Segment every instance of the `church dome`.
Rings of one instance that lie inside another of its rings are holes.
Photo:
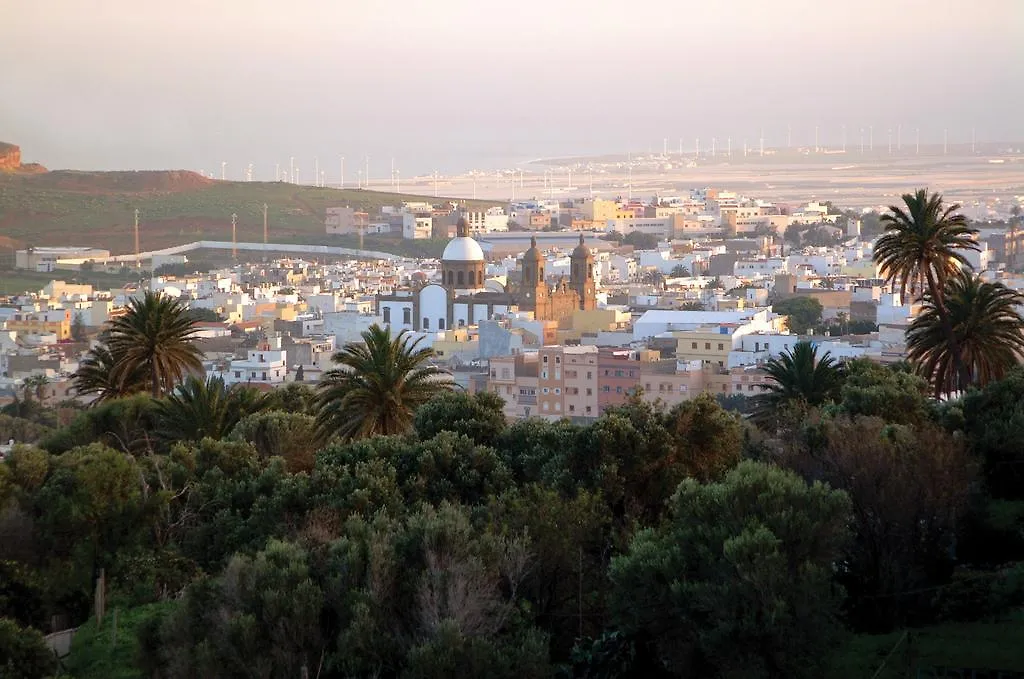
[[[482,249],[475,239],[467,236],[453,238],[443,250],[442,261],[464,262],[475,261],[484,261],[485,257]]]
[[[585,244],[582,232],[579,237],[579,243],[571,254],[571,257],[575,259],[586,258],[591,256],[591,251]]]
[[[442,261],[461,262],[481,262],[485,260],[484,254],[481,247],[473,238],[468,235],[468,224],[464,218],[459,218],[457,225],[457,237],[449,242],[442,254]]]

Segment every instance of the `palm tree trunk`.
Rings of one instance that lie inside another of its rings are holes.
[[[160,396],[160,379],[157,365],[155,361],[151,361],[151,391],[153,399],[158,399]]]
[[[935,305],[943,330],[946,335],[960,382],[961,391],[965,389],[972,383],[971,375],[962,357],[957,339],[942,296],[940,294],[938,285],[933,274],[929,272],[926,276],[929,293]]]

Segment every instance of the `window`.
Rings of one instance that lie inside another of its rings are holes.
[[[569,411],[571,412],[575,412],[575,406],[572,404],[570,404],[569,407]]]
[[[616,393],[622,394],[622,388],[621,386],[617,386],[616,389]]]
[[[724,350],[724,344],[722,343],[718,343],[718,350],[720,351]]]
[[[234,377],[237,379],[241,378],[240,377],[240,371],[234,371]]]
[[[698,348],[698,346],[696,342],[692,342],[692,349],[694,349],[694,350]]]
[[[602,390],[606,393],[610,392],[610,386],[606,385],[605,385]]]
[[[391,311],[390,307],[384,307],[382,312],[383,318],[383,322],[386,324],[390,324],[391,320]]]
[[[561,403],[556,401],[554,405],[555,405],[555,410],[557,411],[561,411]]]
[[[254,371],[252,372],[251,373],[251,379],[255,379],[256,377],[256,372]]]
[[[455,284],[454,283],[454,274],[452,271],[448,271],[447,276],[447,281],[449,285]]]
[[[430,325],[429,318],[425,317],[424,317],[422,321],[422,328],[425,330],[429,329]]]
[[[557,387],[555,389],[554,387],[554,392],[556,395],[560,395],[561,393],[561,388]]]
[[[588,371],[587,374],[587,378],[588,380],[592,380],[593,378],[593,373],[590,371]]]
[[[403,324],[407,325],[411,324],[411,309],[407,308],[403,308]]]
[[[548,372],[547,370],[543,370],[541,376],[542,379],[548,379]]]
[[[618,377],[622,377],[624,374],[623,370],[616,370],[615,372],[615,376]]]
[[[264,354],[260,354],[259,357],[259,362],[265,362]]]
[[[457,276],[457,281],[460,285],[464,284],[464,272],[462,271],[458,271]]]
[[[586,394],[587,396],[591,396],[593,394],[593,390],[591,388],[587,388],[586,390]]]
[[[267,374],[266,372],[262,372],[262,380],[267,380]]]
[[[740,384],[736,384],[735,387],[736,387],[736,391],[742,391],[742,385]]]
[[[546,395],[549,394],[549,389],[548,387],[544,387],[543,389],[542,387],[542,393]]]
[[[460,327],[460,328],[465,326],[465,320],[463,319],[459,319],[458,322],[458,327]]]
[[[446,322],[444,318],[439,318],[438,321],[438,329],[443,330],[445,329]]]
[[[592,409],[592,407],[590,406],[586,406],[585,411],[587,414],[591,413]]]
[[[545,401],[542,405],[542,410],[544,411],[548,411],[549,409],[549,403]]]
[[[561,358],[560,356],[556,356],[555,358],[555,362],[556,364],[560,364],[561,360]]]
[[[548,363],[548,356],[544,355],[546,356],[543,356],[542,361],[544,363]]]
[[[706,342],[704,346],[705,350],[710,350],[710,342]]]
[[[556,368],[554,378],[557,379],[561,379],[561,370]]]

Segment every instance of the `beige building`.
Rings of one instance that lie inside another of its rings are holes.
[[[562,417],[596,417],[598,413],[598,348],[593,346],[546,346],[539,349],[539,371],[538,416],[557,420]]]

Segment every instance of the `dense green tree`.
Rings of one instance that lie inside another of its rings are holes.
[[[717,480],[739,462],[742,443],[742,428],[738,418],[721,407],[713,396],[703,392],[695,398],[678,404],[667,413],[667,426],[675,439],[674,451],[686,476],[703,481]]]
[[[414,419],[414,428],[420,439],[429,439],[443,431],[455,432],[465,434],[478,444],[493,445],[508,425],[503,411],[504,401],[498,396],[489,392],[482,392],[472,395],[462,392],[454,392],[446,394],[442,394],[423,405],[416,412]]]
[[[865,416],[878,417],[890,422],[905,424],[918,424],[935,417],[935,404],[929,399],[929,384],[914,372],[907,363],[885,366],[865,358],[848,361],[845,365],[845,377],[840,392],[840,398],[836,410],[849,416]]]
[[[1024,366],[1012,369],[1003,379],[991,383],[979,390],[969,391],[962,399],[965,432],[969,448],[982,460],[987,489],[997,498],[1024,500],[1024,447],[1021,443],[1024,430]]]
[[[703,485],[692,479],[683,481],[671,502],[668,519],[658,528],[641,531],[633,540],[628,554],[614,558],[610,567],[613,620],[617,628],[629,636],[650,639],[659,662],[676,677],[823,677],[822,663],[840,630],[841,593],[833,582],[834,566],[847,542],[850,505],[847,495],[822,484],[809,485],[789,471],[744,461],[720,482]]]
[[[670,273],[670,277],[675,278],[686,277],[690,277],[690,272],[685,266],[680,264],[673,267]]]
[[[795,334],[804,335],[814,328],[821,327],[823,307],[820,301],[812,297],[798,296],[788,298],[775,302],[772,306],[773,312],[788,317],[787,323],[790,330]]]
[[[305,384],[293,382],[289,382],[283,386],[277,387],[264,395],[265,410],[276,410],[300,414],[315,415],[317,411],[317,394],[314,388]]]
[[[374,325],[362,334],[362,343],[350,343],[331,358],[340,367],[327,372],[320,386],[318,421],[318,430],[324,441],[336,435],[343,440],[408,432],[412,427],[415,410],[435,396],[451,388],[452,383],[441,369],[432,365],[433,350],[419,347],[420,339],[414,340],[404,331],[392,338],[390,329]]]
[[[76,312],[73,317],[70,330],[72,339],[77,342],[83,342],[87,341],[87,331],[82,312]]]
[[[241,385],[227,386],[220,376],[211,376],[203,380],[190,375],[181,384],[176,385],[169,395],[158,401],[156,406],[157,424],[156,435],[166,441],[190,440],[196,441],[206,438],[221,439],[229,433],[242,418],[263,408],[262,398],[257,390]]]
[[[1019,364],[1024,350],[1024,319],[1019,308],[1024,302],[1024,296],[1000,283],[989,283],[967,271],[960,271],[946,278],[941,299],[937,299],[929,292],[925,294],[922,310],[912,321],[907,331],[907,347],[908,359],[919,366],[921,373],[931,382],[936,396],[964,391],[970,386],[983,386],[1004,376],[1010,369]],[[952,337],[947,327],[951,327]]]
[[[954,370],[960,374],[963,382],[969,381],[965,366],[959,362],[960,350],[945,305],[945,291],[947,280],[960,270],[972,268],[962,252],[980,248],[974,237],[978,231],[970,227],[965,216],[958,213],[959,205],[945,206],[941,195],[937,193],[928,194],[927,189],[919,189],[915,193],[902,195],[904,207],[894,205],[879,219],[886,232],[875,244],[873,258],[880,266],[880,273],[888,283],[898,284],[903,297],[908,291],[912,297],[921,299],[926,291],[932,301],[936,319],[951,349]]]
[[[290,472],[310,471],[313,467],[315,453],[318,448],[315,418],[300,412],[285,412],[277,410],[265,410],[241,418],[232,430],[229,439],[246,441],[254,446],[261,457],[266,458],[278,456],[284,459]]]
[[[779,357],[770,360],[763,366],[771,379],[765,393],[754,397],[755,419],[766,425],[776,420],[781,410],[788,406],[818,406],[830,402],[839,396],[845,371],[833,360],[829,351],[819,357],[815,345],[806,341],[796,342],[792,349],[783,352]]]
[[[4,679],[46,679],[53,676],[57,668],[56,658],[45,644],[43,636],[38,630],[19,626],[14,620],[0,617],[0,676]]]
[[[178,301],[147,290],[143,298],[131,298],[127,313],[112,320],[109,326],[109,350],[117,360],[110,374],[115,384],[124,385],[132,383],[140,370],[146,374],[149,390],[154,398],[169,391],[189,373],[203,373],[202,352],[195,342],[196,326],[184,307]]]
[[[40,440],[39,445],[52,453],[62,453],[78,446],[84,446],[97,442],[133,454],[151,452],[158,443],[153,432],[158,428],[157,401],[145,395],[138,394],[130,397],[106,400],[92,408],[79,412],[69,425],[56,431]]]
[[[852,503],[854,540],[844,555],[840,578],[850,594],[847,606],[851,621],[858,629],[876,632],[890,629],[896,625],[925,623],[937,586],[948,583],[953,572],[958,525],[957,518],[965,513],[973,482],[973,463],[960,442],[930,422],[918,426],[892,425],[879,418],[839,418],[810,423],[802,444],[779,460],[809,479],[820,480],[847,493]]]

